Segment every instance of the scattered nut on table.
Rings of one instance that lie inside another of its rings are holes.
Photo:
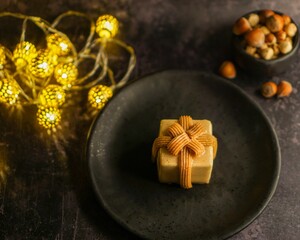
[[[264,83],[263,83],[261,88],[261,92],[264,97],[269,98],[270,98],[276,95],[277,93],[277,86],[275,82],[269,81]]]
[[[277,89],[277,97],[279,97],[280,98],[289,96],[292,92],[293,88],[291,84],[287,81],[282,81],[278,84]]]
[[[270,60],[275,59],[292,51],[293,47],[293,39],[296,35],[298,31],[296,24],[292,22],[290,16],[283,14],[278,14],[271,10],[262,10],[256,13],[250,13],[248,16],[242,17],[236,21],[233,27],[233,33],[241,38],[241,44],[245,50],[246,53],[256,58],[261,58],[265,60]]]
[[[277,95],[278,98],[288,97],[292,92],[293,90],[292,84],[287,81],[283,80],[277,85],[275,82],[271,81],[266,82],[262,84],[261,89],[261,94],[266,98],[270,98],[276,95]]]
[[[219,74],[223,77],[228,79],[232,79],[236,77],[236,69],[234,64],[230,61],[224,61],[221,65],[219,69]]]

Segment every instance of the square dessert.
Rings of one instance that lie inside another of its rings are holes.
[[[193,120],[187,116],[182,116],[179,120],[173,119],[165,119],[161,120],[159,132],[159,136],[154,143],[153,150],[153,156],[157,163],[157,168],[159,181],[163,183],[178,183],[184,188],[192,188],[191,183],[205,184],[209,183],[213,167],[213,162],[217,149],[217,140],[212,134],[212,125],[210,121],[206,120]],[[185,128],[181,123],[183,117],[186,119],[188,123]],[[182,181],[182,177],[187,179],[185,185]],[[176,145],[172,147],[172,143]],[[174,154],[174,149],[176,149]]]

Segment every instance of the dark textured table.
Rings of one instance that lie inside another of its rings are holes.
[[[33,130],[28,119],[22,121],[9,116],[6,110],[1,106],[0,117],[0,158],[6,161],[9,168],[5,185],[1,184],[0,201],[0,239],[135,239],[136,237],[118,225],[100,206],[92,190],[83,153],[89,127],[91,123],[78,116],[82,112],[78,111],[77,121],[70,123],[70,131],[58,147],[46,141],[42,141],[39,133]],[[135,79],[149,73],[168,68],[202,70],[216,73],[219,65],[223,60],[231,58],[230,44],[231,24],[241,15],[251,10],[269,8],[290,14],[296,22],[300,22],[300,2],[296,0],[290,1],[210,1],[170,1],[163,0],[135,1],[123,0],[115,1],[101,0],[51,1],[21,1],[3,0],[0,4],[0,11],[12,11],[35,15],[51,20],[59,14],[68,10],[82,11],[95,18],[100,14],[110,13],[118,17],[122,24],[120,38],[135,47],[138,61],[131,79]],[[300,89],[299,79],[300,71],[298,67],[300,63],[298,58],[287,73],[271,78],[275,81],[286,79],[294,84],[294,92],[290,98],[264,100],[257,92],[261,82],[267,80],[251,77],[238,68],[238,77],[233,81],[247,92],[251,98],[263,108],[270,119],[277,133],[281,147],[282,163],[280,178],[277,189],[271,201],[262,214],[245,229],[230,239],[261,239],[280,240],[284,239],[295,240],[300,238],[300,160],[300,98],[297,90]],[[1,32],[2,38],[5,33]]]

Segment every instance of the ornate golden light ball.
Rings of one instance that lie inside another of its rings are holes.
[[[61,110],[58,109],[54,107],[44,107],[42,106],[38,108],[37,115],[37,120],[39,124],[40,125],[45,128],[48,129],[55,130],[61,120]]]
[[[0,69],[3,69],[5,64],[6,64],[6,61],[5,48],[4,46],[0,45]]]
[[[71,50],[71,44],[69,39],[56,33],[52,34],[51,34],[46,37],[47,45],[48,49],[53,52],[57,55],[60,56],[64,56],[68,55]]]
[[[32,59],[31,60],[29,66],[29,70],[33,76],[37,77],[38,78],[45,78],[49,77],[53,73],[56,62],[57,56],[51,52],[47,50],[41,49],[43,50],[39,50],[36,57]]]
[[[16,45],[15,49],[13,52],[13,60],[17,68],[21,68],[27,65],[31,60],[32,59],[36,57],[37,53],[36,47],[31,43],[26,41],[22,41]]]
[[[90,90],[88,94],[88,100],[92,107],[99,109],[99,110],[102,109],[109,100],[113,95],[112,89],[111,88],[104,85],[97,85],[90,89]]]
[[[19,86],[17,84],[14,79],[9,80],[5,78],[0,80],[0,102],[1,102],[13,105],[14,104],[17,102],[19,96],[20,90]]]
[[[39,104],[43,106],[54,107],[58,107],[62,105],[65,101],[66,94],[62,86],[53,84],[49,84],[51,85],[46,86],[40,93],[38,97],[39,101]]]
[[[96,31],[100,38],[110,38],[114,37],[117,33],[118,32],[119,24],[118,20],[114,17],[110,15],[103,15],[99,17],[96,22]]]
[[[64,86],[66,88],[70,88],[76,81],[78,74],[78,70],[76,66],[72,63],[61,63],[57,65],[55,69],[54,74],[55,77],[57,82]]]

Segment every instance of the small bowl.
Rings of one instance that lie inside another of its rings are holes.
[[[297,26],[297,32],[293,39],[293,49],[288,54],[282,55],[275,59],[267,60],[256,58],[248,54],[243,48],[241,42],[241,36],[237,36],[233,34],[232,40],[234,56],[236,63],[244,70],[248,73],[256,76],[267,77],[271,77],[282,73],[289,69],[291,65],[295,60],[297,56],[297,52],[299,47],[299,27],[291,17],[291,21]],[[253,11],[246,14],[241,17],[246,17],[253,13],[258,13],[262,10]],[[277,14],[283,15],[283,13],[277,11],[273,11]]]

